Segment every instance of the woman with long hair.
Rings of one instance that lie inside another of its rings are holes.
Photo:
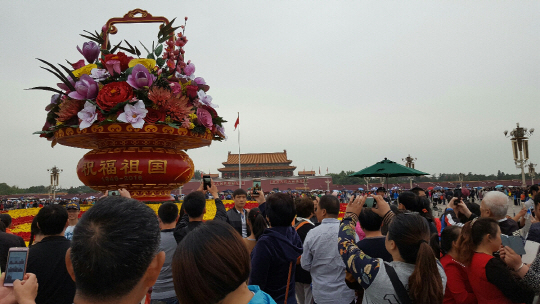
[[[500,258],[493,256],[493,253],[498,251],[501,247],[501,231],[497,221],[491,218],[477,218],[465,224],[457,243],[457,260],[468,267],[468,277],[473,291],[479,303],[531,303],[534,297],[534,292],[518,282]]]
[[[338,246],[339,252],[349,271],[364,289],[364,303],[388,303],[390,299],[397,300],[402,303],[412,302],[417,303],[442,303],[446,281],[446,275],[429,244],[431,235],[428,222],[425,218],[414,213],[405,213],[394,216],[387,202],[380,196],[373,196],[377,202],[377,207],[371,209],[383,218],[384,223],[389,223],[386,239],[386,248],[393,258],[393,262],[385,262],[381,259],[375,259],[368,256],[357,247],[354,241],[355,235],[355,226],[367,196],[360,196],[349,202],[345,216],[340,227]]]
[[[469,282],[465,265],[457,261],[457,241],[460,235],[462,227],[456,225],[446,227],[441,234],[441,254],[443,255],[440,261],[445,271],[447,278],[446,288],[443,303],[446,304],[456,304],[460,303],[469,304],[474,304],[478,302]]]
[[[250,272],[250,256],[241,237],[233,227],[221,221],[208,221],[189,233],[177,248],[173,258],[172,265],[173,281],[177,298],[181,304],[275,304],[274,300],[256,286],[248,286],[247,282]]]
[[[266,220],[258,208],[252,208],[248,214],[247,220],[248,218],[247,224],[251,233],[248,237],[243,239],[245,243],[249,253],[251,253],[256,244],[257,241],[263,233],[266,228],[269,228]]]

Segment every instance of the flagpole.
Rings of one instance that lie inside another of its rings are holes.
[[[240,142],[240,129],[238,124],[238,144],[239,152],[238,157],[239,165],[238,163],[239,177],[239,186],[240,190],[242,188],[241,179],[241,159]],[[239,113],[238,111],[238,116],[237,121],[239,121]]]

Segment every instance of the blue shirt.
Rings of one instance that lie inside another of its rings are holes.
[[[310,272],[312,277],[313,293],[314,300],[318,303],[337,304],[350,303],[355,298],[355,294],[354,290],[348,288],[345,282],[345,273],[346,267],[339,253],[338,246],[338,235],[340,224],[339,219],[329,218],[325,218],[319,226],[314,228],[309,231],[304,242],[304,251],[301,257],[301,267]]]
[[[276,302],[267,294],[261,290],[258,286],[254,285],[249,285],[247,288],[255,294],[248,304],[276,304]]]

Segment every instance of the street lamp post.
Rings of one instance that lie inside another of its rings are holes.
[[[412,158],[409,153],[409,155],[405,158],[401,160],[406,163],[405,166],[414,169],[415,165],[415,163],[414,162],[418,159],[416,158]],[[413,177],[409,177],[410,185],[410,189],[412,189],[412,185]]]
[[[511,138],[514,159],[516,167],[521,169],[522,177],[522,187],[526,187],[525,172],[524,168],[529,158],[528,143],[528,137],[532,135],[534,131],[534,127],[527,131],[527,128],[520,127],[518,122],[517,127],[511,131],[508,136],[508,131],[504,131],[504,135]]]
[[[535,170],[535,166],[538,164],[529,163],[529,167],[528,165],[529,171],[528,169],[529,173],[529,174],[531,178],[531,185],[534,185],[534,179],[536,174]]]
[[[369,189],[369,177],[364,177],[364,179],[366,183],[366,191],[369,191],[370,187]]]
[[[51,194],[51,192],[53,196],[53,200],[55,199],[55,195],[59,184],[59,174],[64,171],[63,170],[58,168],[59,167],[54,166],[53,168],[49,169],[46,170],[50,172],[50,183],[51,181],[50,187],[49,198]]]
[[[303,185],[304,183],[304,191],[308,192],[307,191],[308,180],[308,176],[304,176],[303,178],[304,180]]]
[[[464,175],[463,173],[459,173],[458,175],[458,179],[460,184],[461,189],[463,187],[463,183]]]
[[[328,178],[325,182],[327,185],[327,191],[330,192],[330,187],[329,186],[331,182],[330,178],[329,180]]]

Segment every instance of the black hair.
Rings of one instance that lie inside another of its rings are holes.
[[[255,235],[256,240],[258,240],[268,226],[266,220],[260,211],[259,208],[255,207],[256,208],[252,208],[248,214],[248,219],[251,225],[253,234]]]
[[[183,205],[186,212],[190,218],[196,218],[201,216],[206,206],[206,198],[202,191],[196,191],[187,195],[184,199]]]
[[[297,198],[295,201],[295,205],[297,216],[301,217],[306,218],[310,217],[314,211],[314,206],[313,199],[309,197],[305,197],[301,198]]]
[[[174,203],[170,202],[166,202],[162,204],[161,204],[158,210],[158,216],[164,224],[170,224],[174,222],[178,217],[179,212],[178,210],[178,206]]]
[[[142,278],[158,251],[160,240],[160,230],[158,220],[154,211],[144,204],[136,200],[119,196],[108,196],[97,201],[81,218],[75,227],[71,244],[71,252],[70,256],[76,280],[77,293],[86,298],[98,301],[108,301],[122,297],[129,293]]]
[[[529,189],[529,194],[533,195],[532,194],[533,190],[534,191],[538,193],[540,191],[540,187],[539,186],[535,184],[536,185],[532,185]]]
[[[59,234],[63,232],[66,226],[68,220],[68,216],[67,212],[65,208],[57,204],[43,207],[36,216],[37,220],[36,220],[43,235],[55,235]]]
[[[464,202],[467,207],[471,212],[471,213],[477,215],[479,218],[481,214],[480,210],[480,206],[478,204],[469,202]],[[469,221],[469,217],[468,219],[463,213],[459,213],[458,218],[461,221],[459,222],[465,223]]]
[[[452,242],[457,241],[461,232],[461,228],[460,226],[452,225],[453,226],[449,226],[445,227],[441,233],[441,242],[440,240],[441,247],[441,251],[443,254],[447,254],[452,248]]]
[[[6,232],[6,228],[5,224],[1,221],[0,222],[0,231],[5,233]]]
[[[30,235],[29,246],[31,246],[34,242],[35,238],[37,235],[41,235],[42,233],[37,224],[37,221],[35,216],[31,224],[31,230]]]
[[[286,226],[290,226],[295,217],[296,213],[294,202],[291,196],[283,193],[276,193],[268,196],[267,201],[267,208],[266,213],[270,223],[271,227]]]
[[[182,241],[181,246],[177,247],[172,260],[172,275],[175,292],[180,303],[218,303],[248,280],[250,272],[250,255],[240,235],[227,223],[220,221],[208,221],[189,233]]]
[[[373,208],[363,208],[358,217],[358,220],[362,229],[365,231],[378,231],[381,229],[382,223],[382,218],[371,209]]]
[[[405,191],[398,196],[398,202],[404,206],[406,210],[416,212],[420,215],[432,221],[433,220],[431,212],[431,203],[427,197],[420,197],[413,192],[409,191]]]
[[[7,213],[2,213],[4,214],[0,214],[0,221],[4,223],[5,227],[7,228],[11,225],[12,221],[12,217]]]
[[[417,186],[417,187],[412,188],[410,191],[417,195],[419,195],[421,191],[424,192],[426,191],[422,188]]]
[[[243,195],[247,197],[247,192],[245,190],[241,189],[237,189],[233,192],[232,197],[234,198],[239,195]]]
[[[397,214],[390,224],[388,234],[388,240],[394,240],[401,257],[406,263],[415,264],[414,270],[408,279],[409,287],[409,294],[414,303],[442,303],[444,295],[443,290],[442,279],[437,266],[436,257],[432,249],[429,245],[430,237],[430,233],[428,221],[424,218],[414,213]]]
[[[538,192],[533,198],[533,200],[535,207],[536,209],[536,207],[540,202],[540,192]]]
[[[386,189],[383,187],[379,187],[378,189],[377,187],[376,193],[381,192],[382,192],[386,193]]]
[[[318,209],[325,209],[327,213],[327,214],[334,215],[339,215],[340,208],[340,204],[339,201],[336,196],[332,195],[325,195],[321,197],[318,205]]]

